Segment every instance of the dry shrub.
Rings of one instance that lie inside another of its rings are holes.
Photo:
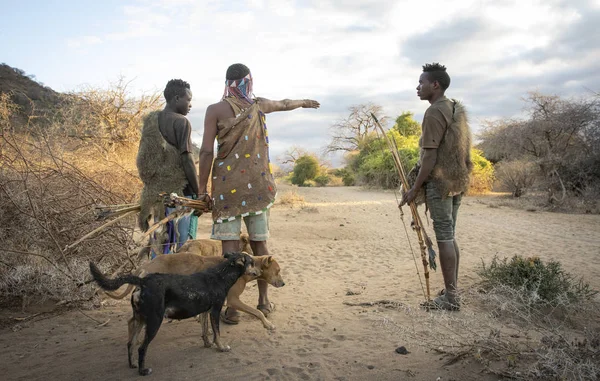
[[[74,247],[69,246],[88,233],[106,222],[98,219],[95,213],[95,206],[131,204],[136,203],[141,186],[135,166],[135,160],[140,133],[140,124],[144,114],[160,106],[160,93],[150,92],[136,97],[131,94],[128,82],[121,78],[108,89],[88,88],[81,92],[69,94],[56,94],[46,100],[28,97],[25,93],[0,93],[0,258],[0,303],[10,302],[17,298],[27,299],[50,298],[66,301],[87,300],[94,294],[89,282],[88,261],[93,260],[104,270],[127,270],[133,268],[136,247],[133,239],[135,216],[123,219]],[[29,80],[29,86],[39,86]]]
[[[484,293],[474,288],[462,291],[462,309],[460,313],[441,311],[426,312],[403,305],[395,306],[400,310],[401,316],[387,314],[373,323],[377,326],[386,329],[392,336],[400,338],[405,343],[419,346],[428,351],[433,351],[445,356],[445,366],[461,363],[476,363],[486,372],[516,380],[542,380],[546,381],[579,380],[591,381],[600,378],[600,348],[599,344],[600,320],[600,306],[597,302],[579,303],[568,303],[551,310],[532,308],[528,300],[523,299],[511,289],[499,287]]]
[[[528,104],[528,117],[520,120],[504,120],[489,124],[479,135],[481,141],[480,145],[488,158],[497,162],[518,160],[530,163],[536,167],[539,187],[545,192],[546,203],[554,210],[566,210],[564,203],[568,197],[580,197],[591,188],[598,190],[600,182],[600,96],[587,96],[575,98],[563,98],[553,95],[546,95],[538,93],[530,93],[526,100]],[[518,186],[512,190],[518,195],[521,188]],[[595,193],[596,200],[600,194]],[[530,168],[515,168],[521,170]]]
[[[291,191],[287,191],[280,196],[278,198],[276,203],[280,205],[284,205],[293,207],[296,206],[300,206],[304,205],[305,201],[304,197],[300,195],[294,190],[289,190]]]
[[[92,288],[86,285],[89,274],[88,261],[102,262],[101,267],[110,268],[131,264],[130,253],[134,248],[133,236],[134,218],[123,220],[71,249],[66,247],[105,222],[97,220],[93,206],[135,203],[140,186],[135,167],[131,167],[136,149],[123,149],[108,154],[80,141],[61,136],[49,136],[44,130],[37,130],[35,134],[27,135],[4,134],[0,138],[1,161],[0,166],[0,225],[4,227],[0,232],[0,303],[16,297],[33,296],[70,300],[89,299],[92,295]]]
[[[521,380],[597,380],[600,375],[600,304],[587,293],[583,293],[581,298],[557,297],[551,303],[543,302],[532,288],[525,286],[514,286],[514,280],[521,277],[530,278],[529,261],[516,264],[506,263],[515,270],[513,274],[505,273],[500,277],[493,275],[495,279],[507,279],[509,285],[494,281],[492,286],[484,282],[461,291],[462,308],[460,313],[444,311],[427,312],[404,305],[395,306],[402,316],[386,314],[374,324],[388,330],[392,335],[402,337],[403,342],[410,338],[414,344],[442,354],[446,357],[446,367],[459,362],[465,363],[472,362],[478,363],[485,371],[512,379]],[[553,282],[569,290],[576,288],[575,282],[565,287],[563,276],[550,276],[557,279]],[[526,275],[520,276],[522,270]]]
[[[105,150],[112,151],[132,144],[137,146],[141,135],[141,126],[143,118],[147,112],[160,108],[163,103],[161,92],[155,91],[146,92],[138,96],[133,96],[130,87],[132,81],[122,76],[105,88],[98,88],[84,85],[81,90],[69,95],[69,103],[60,109],[62,119],[69,120],[67,133],[71,136],[87,140]]]
[[[537,173],[537,169],[534,163],[520,160],[501,162],[496,165],[496,177],[504,188],[512,193],[513,197],[520,197],[525,194],[527,190],[531,188],[535,184]]]

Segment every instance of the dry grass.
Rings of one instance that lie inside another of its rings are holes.
[[[475,196],[478,201],[492,208],[505,207],[515,208],[532,212],[539,211],[547,211],[565,213],[590,214],[600,214],[600,198],[585,195],[580,197],[568,196],[559,204],[547,204],[547,194],[536,192],[532,192],[520,197],[516,198],[507,193],[496,193],[483,196]]]
[[[303,196],[299,195],[295,190],[287,191],[277,198],[276,204],[281,205],[293,207],[299,206],[301,207],[305,204],[305,200]]]

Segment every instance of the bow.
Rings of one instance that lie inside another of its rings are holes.
[[[424,270],[424,274],[426,285],[426,301],[428,304],[431,300],[430,291],[429,272],[428,265],[435,270],[436,268],[436,264],[435,260],[436,254],[433,248],[433,244],[423,227],[422,221],[418,212],[417,207],[413,200],[409,204],[414,223],[413,229],[416,231],[418,239],[421,254],[421,258]],[[410,189],[397,149],[395,145],[386,134],[383,128],[374,114],[371,112],[371,116],[374,120],[377,127],[378,127],[387,143],[392,155],[399,177],[404,189]],[[429,255],[429,263],[427,258]]]

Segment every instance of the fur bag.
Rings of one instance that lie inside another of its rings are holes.
[[[148,219],[152,216],[162,218],[165,214],[165,207],[162,201],[158,196],[160,192],[182,194],[183,190],[187,183],[187,179],[181,161],[181,156],[176,148],[168,143],[162,136],[159,129],[158,119],[159,111],[153,111],[144,118],[144,123],[136,162],[139,176],[144,185],[140,196],[141,209],[138,220],[138,224],[141,230],[146,231],[149,227]]]

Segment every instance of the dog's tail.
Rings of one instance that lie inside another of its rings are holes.
[[[132,289],[133,290],[135,286],[136,285],[128,284],[124,290],[120,293],[108,291],[104,293],[109,297],[113,299],[119,300],[124,298],[131,293]],[[146,274],[142,267],[139,268],[131,274],[133,275],[141,278],[145,276]]]
[[[129,284],[128,284],[124,291],[122,293],[118,294],[114,292],[106,291],[105,294],[111,298],[114,299],[118,300],[122,299],[128,295],[133,289],[136,286]]]
[[[142,278],[132,275],[127,275],[113,279],[107,278],[98,268],[93,262],[90,262],[90,271],[93,277],[96,282],[102,289],[110,291],[114,291],[121,287],[124,284],[130,284],[138,286],[141,286],[142,282]]]

